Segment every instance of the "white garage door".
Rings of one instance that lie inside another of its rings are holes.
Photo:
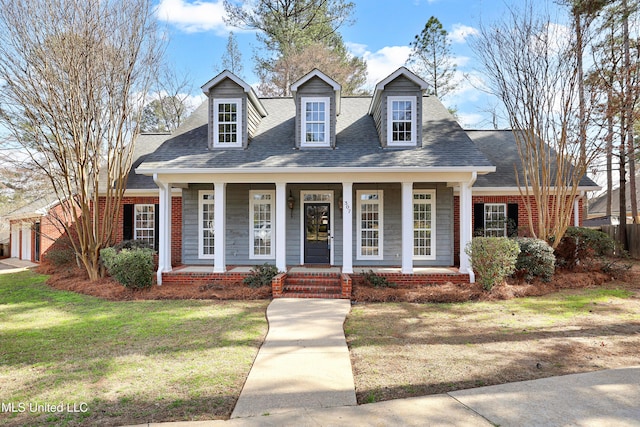
[[[31,261],[31,224],[25,223],[22,227],[22,254],[21,259]]]
[[[19,256],[19,244],[20,234],[19,232],[20,228],[19,224],[12,224],[11,227],[11,245],[10,256],[14,258],[18,258]]]

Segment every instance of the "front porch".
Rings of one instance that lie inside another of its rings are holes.
[[[355,267],[352,273],[345,273],[342,268],[337,266],[323,267],[292,266],[287,268],[286,272],[278,274],[272,281],[272,294],[274,298],[286,297],[297,298],[333,298],[350,299],[354,281],[362,280],[363,274],[371,271],[402,288],[416,286],[428,286],[449,283],[459,284],[470,283],[470,274],[460,272],[458,268],[452,267],[418,267],[410,274],[402,273],[402,267]],[[215,282],[225,285],[240,282],[251,273],[251,266],[228,266],[226,272],[216,272],[212,266],[183,265],[162,274],[162,281],[166,284],[181,284],[187,286],[200,286]]]

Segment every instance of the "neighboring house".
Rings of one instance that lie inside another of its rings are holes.
[[[526,217],[513,173],[515,146],[510,131],[464,131],[437,98],[422,95],[427,83],[403,67],[376,85],[373,96],[341,97],[340,85],[317,69],[292,84],[292,98],[258,98],[248,84],[226,70],[201,87],[209,99],[134,169],[136,173],[154,181],[159,191],[155,199],[150,183],[146,195],[127,199],[135,221],[134,238],[153,238],[159,250],[158,282],[177,265],[212,266],[212,273],[226,273],[230,267],[274,263],[282,272],[293,266],[338,266],[346,275],[373,267],[397,268],[399,275],[411,275],[428,267],[459,266],[459,272],[474,277],[464,247],[475,231],[497,236],[508,234],[509,217],[516,218],[516,229],[526,225]],[[582,189],[589,192],[598,188],[588,179]],[[124,222],[123,237],[133,236]],[[143,190],[129,187],[128,196]]]
[[[619,187],[611,190],[611,216],[607,217],[607,197],[606,192],[593,199],[588,201],[588,214],[584,224],[590,226],[611,225],[618,225],[620,222],[620,211],[619,206],[620,190]],[[633,218],[631,210],[631,202],[630,183],[627,181],[625,194],[626,196],[626,223],[633,223]],[[640,174],[636,178],[636,192],[640,191]],[[638,200],[640,205],[640,194],[636,194],[636,200]]]

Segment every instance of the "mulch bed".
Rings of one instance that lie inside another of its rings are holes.
[[[570,271],[558,270],[550,282],[545,282],[536,279],[529,283],[520,278],[510,278],[505,282],[496,286],[489,292],[483,290],[481,284],[458,284],[448,283],[437,285],[425,285],[412,288],[376,288],[357,281],[353,283],[352,302],[422,302],[451,303],[478,300],[500,300],[520,297],[545,295],[562,289],[583,288],[602,286],[615,279],[624,279],[628,282],[636,282],[640,272],[636,271],[625,272],[623,277],[603,273],[600,267],[594,265],[593,270]],[[267,287],[253,289],[242,283],[224,284],[214,282],[200,286],[192,286],[181,284],[166,284],[162,286],[154,286],[146,290],[130,290],[108,277],[92,283],[80,268],[57,268],[43,263],[37,268],[38,272],[51,275],[47,284],[53,288],[81,293],[109,300],[209,299],[222,300],[250,300],[271,298],[271,288]]]

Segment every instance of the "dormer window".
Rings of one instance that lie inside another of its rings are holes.
[[[387,129],[387,140],[389,146],[407,146],[416,144],[416,133],[417,129],[416,122],[416,98],[411,96],[389,96],[387,99],[388,124]]]
[[[302,97],[301,101],[303,114],[302,119],[302,125],[301,146],[306,147],[326,147],[330,145],[330,99],[327,97]]]
[[[242,100],[238,98],[228,99],[214,99],[214,115],[213,119],[214,139],[214,147],[242,147],[242,119],[243,115],[242,108]]]

